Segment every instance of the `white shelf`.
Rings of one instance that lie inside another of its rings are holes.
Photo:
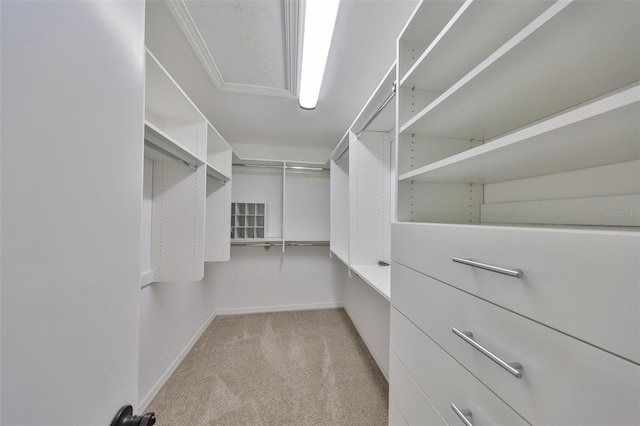
[[[172,137],[161,130],[149,121],[145,120],[144,125],[144,139],[160,149],[168,152],[188,163],[198,166],[205,164],[202,160],[179,142]],[[174,161],[174,159],[151,147],[145,146],[144,156],[155,161]]]
[[[638,2],[558,2],[546,11],[401,127],[400,132],[464,139],[488,140],[553,114],[633,83],[640,79],[640,37],[637,24]],[[611,71],[611,63],[616,63],[615,72]]]
[[[554,3],[552,0],[545,1],[481,1],[465,2],[433,41],[425,50],[401,80],[400,86],[426,90],[443,92],[496,50]]]
[[[391,266],[367,265],[351,265],[351,269],[382,296],[387,300],[390,301],[391,275]]]
[[[399,76],[404,76],[411,67],[418,59],[432,42],[438,35],[440,31],[457,11],[464,3],[462,0],[454,0],[450,1],[422,1],[414,11],[408,25],[401,31],[398,45],[401,54],[398,62]],[[411,25],[411,21],[420,23],[420,25]]]
[[[147,48],[145,82],[145,114],[151,114],[157,117],[168,119],[172,121],[191,122],[196,122],[205,121],[205,118],[195,105],[149,50]]]
[[[232,163],[231,156],[228,155],[232,150],[227,142],[211,124],[208,124],[207,133],[207,163],[210,168],[215,170],[225,177],[227,180],[231,178],[232,170]]]
[[[215,168],[209,164],[207,164],[207,175],[219,181],[222,181],[219,183],[225,183],[231,180],[231,176],[225,174],[219,170]]]
[[[640,115],[640,85],[635,85],[624,90],[573,109],[480,146],[400,175],[400,181],[413,180],[446,183],[463,183],[486,184],[591,167],[638,159],[640,155],[638,144],[640,133],[638,122]]]
[[[221,261],[229,259],[231,176],[231,148],[211,125],[175,81],[147,49],[145,68],[145,90],[144,157],[150,161],[145,163],[154,176],[145,183],[145,191],[152,192],[151,203],[152,214],[143,226],[145,230],[150,228],[150,272],[141,278],[142,286],[154,281],[196,281],[203,278],[205,261]]]

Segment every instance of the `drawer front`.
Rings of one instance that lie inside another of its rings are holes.
[[[450,425],[464,425],[451,408],[452,402],[461,409],[471,409],[472,416],[471,421],[473,425],[507,425],[511,426],[526,425],[527,422],[492,393],[486,386],[481,383],[396,310],[392,308],[391,319],[391,343],[392,357],[409,371],[415,381],[421,388],[446,422]],[[394,390],[397,369],[392,369],[390,387]],[[409,424],[429,424],[421,422],[414,423],[408,419]]]
[[[394,398],[393,394],[390,394],[389,405],[389,423],[388,421],[389,426],[410,426],[404,418]]]
[[[638,363],[640,358],[640,237],[637,233],[596,231],[429,224],[396,224],[392,228],[392,260],[561,331]],[[517,278],[454,262],[452,257],[465,258],[510,269],[522,269],[523,277]]]
[[[402,364],[392,352],[390,355],[390,377],[392,377],[390,384],[390,406],[389,425],[393,426],[405,424],[414,426],[415,425],[446,426],[446,422],[441,416]],[[398,413],[392,413],[392,402],[397,405]]]
[[[534,424],[568,424],[585,425],[640,424],[640,366],[610,354],[509,311],[400,265],[394,264],[392,268],[393,296],[391,303],[447,352],[521,415]],[[454,326],[461,331],[472,331],[474,340],[507,363],[518,362],[523,366],[522,378],[517,378],[480,351],[451,331]]]

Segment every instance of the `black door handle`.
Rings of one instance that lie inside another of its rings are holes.
[[[150,426],[155,424],[156,420],[155,413],[147,413],[141,416],[133,415],[133,410],[131,405],[126,405],[121,408],[117,413],[112,422],[110,426]]]

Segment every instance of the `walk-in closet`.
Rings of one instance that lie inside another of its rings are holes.
[[[36,1],[0,0],[0,426],[294,425],[303,426],[640,425],[640,0],[154,0]]]

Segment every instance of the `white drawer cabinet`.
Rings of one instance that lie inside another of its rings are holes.
[[[394,380],[390,385],[390,407],[389,422],[390,426],[405,425],[414,425],[447,426],[445,421],[403,365],[396,355],[392,352],[390,355],[390,374],[393,374]]]
[[[518,412],[533,424],[574,424],[579,425],[640,424],[640,366],[570,337],[481,299],[398,264],[392,265],[393,305],[405,315],[440,346]],[[452,331],[453,326],[462,332],[471,331],[473,339],[506,363],[517,362],[522,365],[522,378],[516,377]],[[392,327],[392,348],[402,344]]]
[[[497,397],[484,385],[475,378],[422,332],[397,310],[392,308],[391,319],[392,352],[407,369],[445,420],[450,425],[463,424],[451,408],[452,403],[461,409],[471,409],[473,425],[526,425],[527,422]],[[392,392],[395,385],[396,376],[392,372]],[[409,424],[429,424],[421,421],[414,423]]]
[[[640,362],[640,238],[636,232],[571,230],[563,229],[427,224],[399,224],[393,224],[393,258],[397,262],[539,322],[636,362]],[[506,268],[523,270],[522,278],[517,278],[454,262],[454,256]]]

